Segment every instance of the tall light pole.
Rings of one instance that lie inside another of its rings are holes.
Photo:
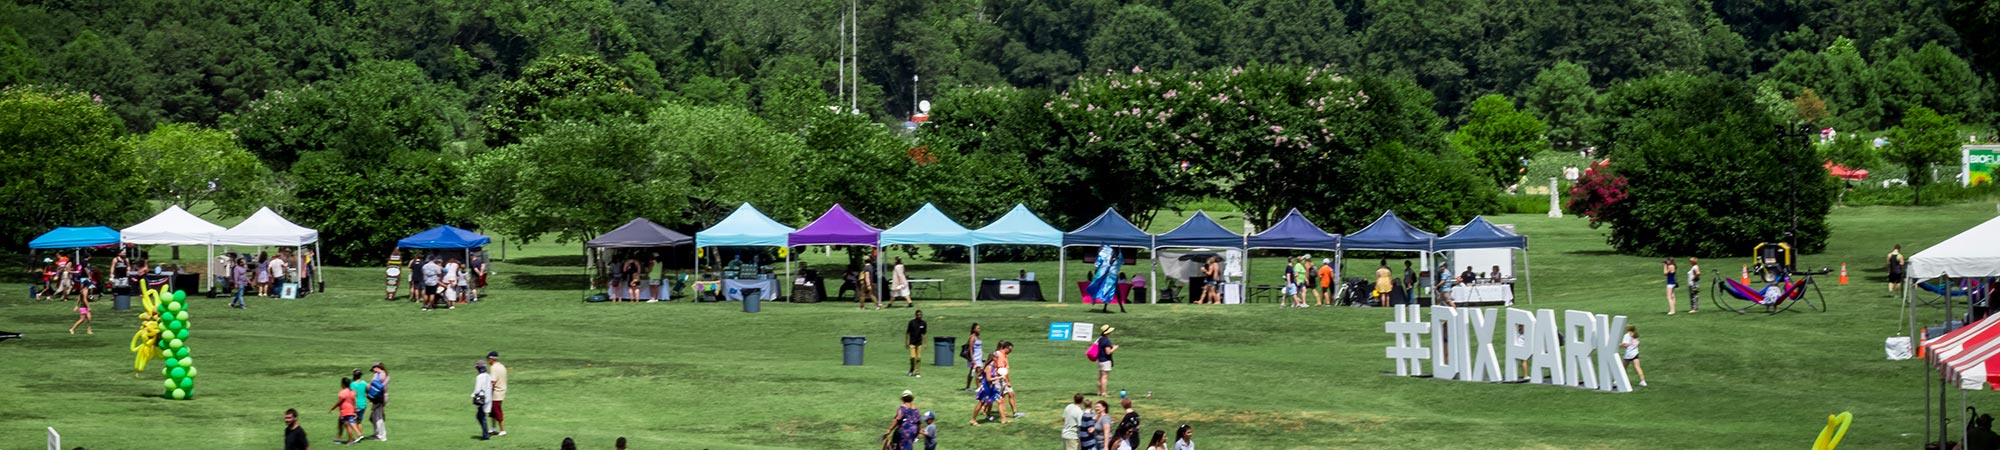
[[[912,112],[911,116],[914,120],[915,115],[919,114],[917,104],[918,101],[917,84],[919,80],[919,76],[913,74],[912,79]]]
[[[860,77],[858,58],[859,51],[858,44],[858,0],[850,0],[850,7],[850,46],[853,51],[853,72],[850,101],[850,113],[858,115],[858,81]]]

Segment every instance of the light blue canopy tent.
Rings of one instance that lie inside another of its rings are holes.
[[[1063,232],[1049,225],[1021,204],[1017,203],[1009,212],[986,226],[972,232],[973,247],[972,254],[975,301],[977,297],[977,286],[978,278],[976,270],[977,245],[1043,245],[1061,248],[1063,243]]]
[[[787,245],[789,235],[797,230],[771,219],[749,204],[745,202],[729,215],[708,229],[697,232],[695,236],[696,248],[716,246],[748,246],[783,247]]]
[[[90,227],[59,227],[33,239],[28,245],[33,249],[60,249],[94,247],[117,245],[120,241],[120,233],[108,227],[102,226]]]
[[[972,231],[960,225],[941,212],[932,203],[926,203],[902,222],[880,233],[880,245],[885,247],[889,245],[913,245],[926,244],[967,246],[972,252],[972,289],[967,291],[976,297],[977,289],[976,266],[976,241]]]

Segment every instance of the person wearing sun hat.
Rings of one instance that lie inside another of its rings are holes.
[[[892,421],[892,425],[885,435],[889,442],[888,447],[893,450],[911,450],[922,424],[923,419],[919,412],[914,406],[914,396],[911,390],[902,390],[900,398],[901,402]]]
[[[1098,373],[1098,396],[1102,397],[1107,396],[1106,389],[1108,382],[1108,376],[1113,366],[1113,354],[1118,348],[1109,337],[1117,328],[1106,324],[1100,327],[1098,340],[1095,345],[1099,348],[1097,357]]]

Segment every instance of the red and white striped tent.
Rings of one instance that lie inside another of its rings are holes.
[[[1930,362],[1940,368],[1945,379],[1952,381],[1972,381],[1980,383],[2000,383],[2000,357],[2000,338],[2000,320],[1989,317],[1936,338],[1925,340],[1922,344]]]

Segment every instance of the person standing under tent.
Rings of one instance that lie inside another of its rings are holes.
[[[923,319],[922,310],[916,310],[914,318],[907,323],[906,328],[907,346],[910,353],[910,369],[906,376],[921,378],[920,367],[920,355],[924,339],[927,334],[927,324]]]
[[[1405,266],[1401,280],[1405,290],[1403,300],[1407,303],[1414,304],[1419,284],[1419,279],[1417,274],[1413,267],[1413,263],[1409,260],[1404,260],[1404,266]]]
[[[1677,307],[1677,297],[1676,292],[1678,288],[1677,275],[1677,266],[1673,258],[1669,257],[1663,261],[1666,290],[1666,298],[1668,306],[1667,315],[1675,315]]]
[[[270,293],[271,274],[268,270],[269,256],[267,252],[260,252],[253,267],[256,277],[255,281],[258,289],[257,297],[268,297]]]
[[[1288,256],[1283,264],[1282,286],[1281,297],[1281,303],[1290,300],[1292,306],[1296,306],[1297,300],[1298,290],[1296,262],[1298,258],[1295,256]]]
[[[1221,304],[1220,285],[1223,281],[1218,257],[1211,256],[1206,262],[1204,266],[1204,275],[1207,279],[1203,289],[1203,302],[1210,304]]]
[[[1906,275],[1906,260],[1900,252],[1900,244],[1896,244],[1887,255],[1887,269],[1889,277],[1889,289],[1892,295],[1900,292],[1902,288],[1902,284]]]
[[[493,385],[490,403],[490,416],[493,421],[496,435],[503,436],[507,434],[505,424],[504,401],[507,395],[508,367],[500,361],[498,351],[492,351],[486,356]]]
[[[456,256],[446,257],[446,261],[442,269],[442,278],[440,282],[440,289],[445,302],[449,304],[456,304],[463,303],[459,289],[461,279],[460,264]]]
[[[1330,306],[1334,304],[1334,286],[1333,282],[1334,276],[1334,272],[1333,265],[1330,258],[1323,258],[1321,263],[1317,271],[1317,290],[1316,288],[1317,301],[1316,306]]]
[[[268,269],[270,272],[272,292],[272,296],[279,296],[286,281],[288,274],[287,265],[288,251],[284,250],[280,250],[279,254],[268,262]]]
[[[626,294],[623,301],[637,301],[638,297],[638,287],[640,282],[639,273],[641,269],[641,265],[636,257],[628,255],[619,268],[620,286],[625,290]]]
[[[475,380],[475,388],[471,395],[475,409],[475,417],[481,428],[481,433],[474,438],[481,440],[489,440],[492,432],[487,423],[487,414],[491,411],[490,406],[492,391],[492,380],[486,364],[483,360],[475,363],[475,369],[477,373]]]
[[[314,252],[310,250],[301,248],[300,253],[299,263],[300,283],[300,292],[317,292],[318,290],[313,288],[313,280],[315,279],[313,269],[317,263]]]
[[[422,267],[422,272],[424,292],[424,306],[422,310],[426,311],[434,309],[438,304],[438,300],[442,297],[439,289],[443,270],[439,264],[439,260],[434,256],[430,256]],[[450,309],[450,305],[445,305]]]
[[[890,304],[893,308],[893,302],[896,297],[902,297],[906,302],[907,306],[914,308],[914,302],[911,296],[911,288],[905,265],[900,257],[895,257],[892,269]]]
[[[1387,263],[1385,258],[1379,262],[1376,272],[1375,289],[1375,296],[1380,305],[1384,307],[1389,306],[1389,300],[1393,290],[1393,283],[1392,274]]]
[[[1310,254],[1299,258],[1294,267],[1296,274],[1295,280],[1298,285],[1298,293],[1295,297],[1293,306],[1302,308],[1307,307],[1306,299],[1311,295],[1308,290],[1313,271],[1310,259]]]
[[[634,276],[633,283],[636,296],[630,299],[636,302],[645,299],[649,299],[652,297],[648,280],[652,279],[651,273],[655,264],[656,255],[646,255],[642,254],[639,259],[639,268]]]

